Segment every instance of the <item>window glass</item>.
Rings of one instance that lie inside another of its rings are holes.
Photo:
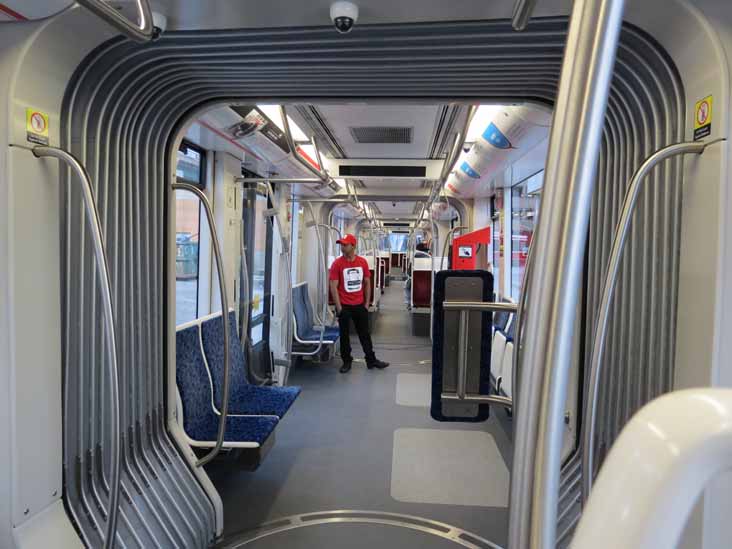
[[[203,187],[203,151],[187,143],[183,143],[179,149],[177,155],[176,178],[180,181],[191,183]]]
[[[298,264],[299,266],[300,236],[300,232],[302,209],[297,201],[293,200],[292,204],[291,215],[291,269],[292,283],[296,285],[299,281],[298,277],[299,273]]]
[[[252,346],[256,347],[258,343],[268,339],[269,335],[271,288],[272,225],[264,214],[268,206],[268,198],[251,188],[247,190],[246,206],[243,212],[245,225],[247,229],[247,258],[249,267],[250,283],[250,311],[249,332]]]
[[[518,300],[520,294],[529,248],[535,228],[540,202],[540,190],[543,177],[543,171],[512,187],[511,221],[512,225],[511,292],[511,298]]]
[[[390,247],[392,252],[407,252],[408,233],[397,233],[393,232],[389,234]]]
[[[199,199],[190,192],[182,191],[176,191],[175,195],[176,199],[176,325],[192,320],[197,317],[199,250],[200,204]]]
[[[199,257],[199,251],[201,220],[201,204],[197,196],[190,192],[178,190],[175,194],[176,220],[176,321],[177,325],[193,320],[198,317]],[[203,159],[205,151],[185,142],[179,149],[176,171],[177,180],[195,184],[203,188],[205,184]]]
[[[263,214],[267,207],[267,198],[258,194],[255,201],[255,213],[254,236],[253,258],[252,269],[253,282],[252,289],[252,305],[251,309],[252,319],[264,313],[265,281],[267,243],[267,235],[268,223]]]

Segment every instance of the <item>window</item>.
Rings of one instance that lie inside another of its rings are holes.
[[[291,269],[292,283],[296,285],[299,281],[300,244],[300,233],[302,224],[303,210],[299,203],[295,200],[293,195],[291,214]]]
[[[403,233],[391,232],[389,236],[391,251],[396,253],[397,252],[406,252],[407,250],[408,233]]]
[[[250,317],[249,326],[251,343],[254,348],[264,340],[268,340],[269,334],[271,287],[272,224],[265,216],[264,212],[269,207],[268,198],[252,189],[248,189],[245,195],[249,206],[244,208],[244,221],[247,228],[247,258],[250,276]]]
[[[176,326],[192,320],[198,317],[199,250],[201,221],[201,204],[197,196],[189,191],[175,191],[176,207]],[[176,170],[177,180],[195,185],[201,188],[205,187],[205,155],[204,150],[184,142],[179,149]]]
[[[512,227],[511,276],[511,297],[516,300],[519,298],[530,244],[534,233],[539,207],[541,186],[543,179],[543,172],[540,172],[512,187],[511,218]]]

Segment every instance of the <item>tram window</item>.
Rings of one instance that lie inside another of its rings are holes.
[[[198,317],[199,257],[199,250],[201,222],[201,205],[199,199],[192,193],[185,191],[175,191],[176,205],[176,325],[182,324]],[[195,185],[203,188],[205,185],[204,168],[205,155],[203,150],[188,143],[183,143],[178,152],[176,171],[177,180]]]
[[[247,232],[250,236],[247,248],[249,250],[248,259],[250,267],[250,298],[251,302],[249,327],[251,344],[255,346],[268,337],[269,329],[269,319],[271,275],[271,268],[272,228],[264,214],[268,206],[268,198],[250,189],[248,193],[250,202],[255,208],[245,208],[245,224],[250,228]]]
[[[391,232],[389,236],[391,250],[394,252],[406,252],[407,250],[408,233],[399,233]]]
[[[178,151],[177,156],[176,177],[178,181],[192,184],[202,188],[205,186],[204,177],[204,169],[205,155],[203,150],[188,142],[184,141],[181,145]]]
[[[535,228],[539,208],[541,183],[543,179],[543,171],[512,187],[511,218],[512,227],[511,290],[511,298],[519,299],[529,248]]]

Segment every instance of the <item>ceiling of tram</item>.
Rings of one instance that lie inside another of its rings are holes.
[[[358,103],[346,103],[342,104],[325,104],[313,105],[331,130],[335,138],[348,158],[403,158],[418,159],[430,157],[432,143],[440,128],[441,115],[444,109],[442,105],[393,105]]]

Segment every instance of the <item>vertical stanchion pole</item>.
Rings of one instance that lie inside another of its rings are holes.
[[[526,290],[530,292],[532,302],[525,314],[526,339],[522,353],[521,398],[516,413],[516,432],[510,504],[509,549],[555,549],[564,410],[572,358],[573,339],[591,202],[607,101],[623,15],[624,0],[574,0],[550,138],[545,173],[546,180],[553,182],[545,188],[543,208],[552,215],[540,215],[533,251],[535,261],[542,268],[533,269]]]

